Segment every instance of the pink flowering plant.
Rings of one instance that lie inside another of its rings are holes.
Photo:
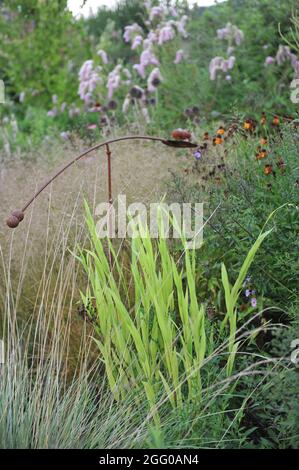
[[[144,1],[145,16],[142,26],[136,22],[125,26],[121,38],[124,44],[130,47],[133,61],[128,64],[119,58],[116,63],[109,56],[109,51],[101,47],[93,53],[92,57],[86,59],[78,72],[78,89],[79,105],[64,105],[63,111],[68,111],[70,118],[83,113],[87,118],[87,131],[99,129],[104,130],[117,123],[117,118],[123,123],[123,117],[128,118],[132,112],[134,117],[148,125],[151,121],[152,110],[158,102],[158,89],[164,85],[164,72],[169,66],[176,67],[182,67],[187,55],[184,49],[184,40],[189,37],[186,30],[188,18],[180,10],[162,3],[158,6],[153,5],[151,1]],[[61,111],[53,98],[53,106],[48,112],[48,117],[53,118],[57,117]],[[69,134],[63,133],[64,138]]]

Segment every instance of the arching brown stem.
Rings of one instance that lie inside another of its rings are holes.
[[[144,140],[161,142],[165,145],[178,148],[192,148],[197,147],[197,144],[187,141],[183,141],[169,140],[158,137],[146,136],[126,136],[112,139],[96,145],[94,147],[90,148],[77,156],[63,167],[42,185],[37,191],[24,206],[21,211],[19,210],[13,212],[7,220],[7,225],[11,228],[16,228],[24,217],[24,213],[27,209],[33,202],[43,191],[47,187],[65,171],[75,163],[90,153],[101,148],[110,144],[122,141],[131,140]]]

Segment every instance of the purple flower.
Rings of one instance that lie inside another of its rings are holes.
[[[234,56],[230,56],[227,62],[228,68],[228,69],[232,69],[234,67],[236,58]]]
[[[164,43],[172,40],[175,36],[175,32],[171,25],[167,24],[167,25],[161,28],[159,35],[158,43],[159,45],[163,45]]]
[[[96,87],[98,82],[102,80],[99,74],[101,67],[95,67],[94,69],[94,64],[92,60],[86,60],[82,66],[79,72],[79,86],[78,93],[81,99],[87,104],[91,101],[91,95],[94,91]]]
[[[134,50],[139,46],[142,44],[143,40],[142,36],[140,35],[136,35],[132,43],[131,49]]]
[[[140,64],[134,64],[133,67],[137,72],[140,76],[141,78],[145,78],[145,69],[144,65]]]
[[[120,74],[122,67],[120,64],[114,68],[112,72],[109,73],[107,82],[108,94],[108,99],[111,100],[116,89],[117,90],[118,89],[121,83],[121,79]]]
[[[152,21],[156,18],[162,18],[164,14],[164,10],[163,7],[159,6],[155,6],[151,8],[149,19],[150,17],[150,21]]]
[[[125,42],[130,42],[134,33],[139,34],[143,33],[142,32],[142,29],[138,24],[134,23],[134,24],[126,26],[125,29],[123,36]]]
[[[251,294],[251,289],[246,289],[245,294],[246,297],[248,298]]]
[[[159,65],[159,61],[158,60],[150,49],[146,49],[141,53],[140,60],[140,64],[141,64],[146,67],[146,66],[153,65],[157,66]]]
[[[180,20],[176,22],[176,26],[179,33],[183,38],[187,38],[188,36],[188,35],[185,29],[188,18],[185,14]]]
[[[238,47],[241,44],[244,39],[244,34],[237,26],[230,24],[232,23],[227,23],[227,25],[223,28],[217,30],[217,38],[221,40],[227,40],[233,42],[233,40]]]
[[[178,64],[183,60],[184,56],[184,51],[181,49],[176,52],[176,56],[174,62],[174,64]]]
[[[193,155],[198,162],[202,157],[202,153],[198,148],[197,150],[193,152]]]
[[[58,113],[57,108],[53,108],[53,109],[47,112],[47,116],[52,118],[56,117]]]
[[[65,132],[61,132],[60,135],[62,139],[67,141],[67,139],[68,141],[70,136],[69,132],[65,131],[67,132],[63,131]]]
[[[101,57],[103,64],[106,64],[104,65],[108,64],[109,60],[108,62],[108,57],[106,52],[105,51],[101,49],[101,51],[100,49],[97,53],[97,55]]]
[[[265,60],[265,64],[266,66],[271,65],[275,62],[275,59],[273,57],[269,56],[267,56]]]
[[[251,305],[254,309],[257,305],[257,300],[254,296],[251,300]]]

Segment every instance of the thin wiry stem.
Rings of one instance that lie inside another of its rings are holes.
[[[161,142],[165,145],[178,148],[193,148],[197,147],[197,144],[182,140],[170,140],[164,139],[160,137],[146,136],[125,136],[123,137],[115,138],[96,145],[90,148],[77,156],[63,167],[41,186],[37,191],[25,205],[22,210],[14,211],[8,219],[6,224],[11,228],[16,228],[23,219],[25,211],[32,203],[41,193],[47,187],[65,171],[75,163],[90,153],[103,147],[107,147],[110,144],[122,141],[131,140],[144,140]]]

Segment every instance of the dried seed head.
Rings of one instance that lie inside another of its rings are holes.
[[[16,210],[14,211],[13,211],[11,215],[17,218],[19,221],[20,223],[24,218],[24,213],[20,210]]]
[[[154,87],[158,87],[161,83],[161,80],[157,77],[153,79],[152,82],[151,82]]]
[[[10,228],[16,228],[18,226],[20,221],[19,220],[16,216],[12,215],[10,215],[6,222],[7,226]]]
[[[114,110],[117,109],[117,102],[114,100],[110,100],[108,103],[108,107],[110,110]]]
[[[193,112],[192,108],[186,108],[185,112],[184,113],[186,117],[191,118],[193,117]]]
[[[172,130],[171,136],[176,140],[188,140],[191,138],[191,134],[189,131],[182,129],[177,129],[173,131]]]
[[[106,117],[105,116],[101,118],[100,123],[103,127],[104,126],[108,125],[108,121]]]
[[[132,97],[138,99],[142,98],[143,93],[141,88],[136,86],[133,86],[130,91],[131,98]]]

